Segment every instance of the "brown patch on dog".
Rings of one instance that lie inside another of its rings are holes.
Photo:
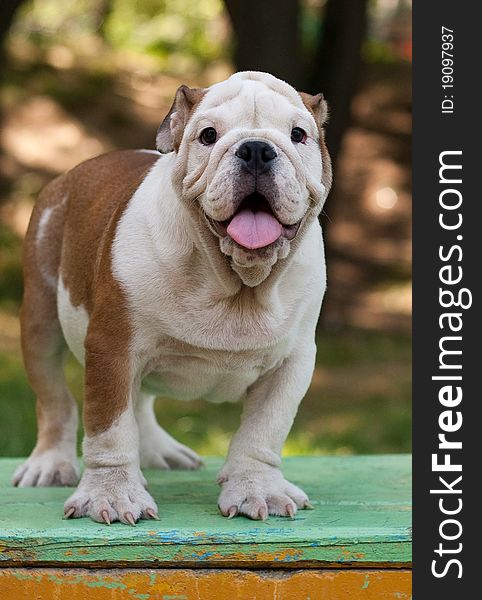
[[[62,418],[61,402],[68,393],[61,372],[61,360],[52,360],[47,364],[43,355],[59,355],[65,346],[57,316],[56,282],[60,275],[74,306],[83,306],[89,314],[90,320],[85,344],[86,352],[86,383],[84,407],[84,422],[86,433],[92,435],[108,428],[127,406],[131,389],[129,355],[130,325],[124,293],[112,273],[111,252],[117,224],[130,199],[157,158],[154,154],[132,151],[111,153],[85,162],[52,182],[42,193],[33,215],[25,248],[25,267],[26,293],[22,315],[22,335],[25,360],[30,379],[39,399],[38,407],[39,421],[47,411],[51,433],[48,437],[49,444],[57,436],[56,429],[62,429],[62,420],[54,427],[56,410]],[[40,225],[45,209],[53,209],[40,244],[37,239]],[[50,285],[46,272],[55,278],[55,285]],[[55,386],[60,391],[56,394],[50,393]]]
[[[70,295],[70,300],[74,306],[84,306],[90,315],[94,305],[94,294],[103,285],[109,283],[105,278],[113,279],[105,270],[102,260],[104,253],[109,254],[116,225],[128,202],[139,186],[147,172],[157,159],[155,155],[146,152],[120,151],[100,156],[85,162],[64,175],[68,192],[67,211],[63,235],[62,257],[60,268],[61,278]]]
[[[168,153],[174,151],[178,151],[186,125],[191,115],[206,93],[206,89],[194,88],[190,88],[185,85],[181,85],[177,90],[173,104],[158,129],[156,140],[157,149],[162,153]]]
[[[155,155],[139,152],[115,152],[84,163],[70,173],[69,184],[71,191],[68,214],[65,229],[61,269],[62,277],[74,305],[83,304],[91,315],[86,338],[84,424],[87,435],[93,435],[109,428],[115,420],[127,407],[132,384],[129,360],[130,323],[125,295],[120,285],[112,273],[112,247],[118,222],[132,197],[147,173],[157,159]]]
[[[318,128],[320,149],[322,156],[323,165],[322,182],[328,193],[331,187],[332,181],[332,170],[331,159],[325,141],[325,137],[324,126],[328,120],[329,114],[328,106],[322,94],[313,95],[303,92],[298,92],[306,108],[310,111],[314,118]]]

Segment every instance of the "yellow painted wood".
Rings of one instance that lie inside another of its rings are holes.
[[[41,569],[37,568],[25,569],[12,568],[0,570],[0,600],[207,600],[411,600],[411,572],[407,570],[320,570],[284,571],[210,570],[165,569],[155,570],[132,570]]]

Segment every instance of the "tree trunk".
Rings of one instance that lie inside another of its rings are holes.
[[[6,62],[5,49],[5,41],[18,9],[26,0],[1,0],[0,11],[0,85],[5,77],[5,66]],[[6,194],[9,187],[9,183],[2,173],[2,168],[0,168],[0,197],[6,197]],[[3,152],[0,146],[0,164],[1,166]],[[0,108],[0,126],[1,124],[3,115]]]
[[[18,9],[26,0],[1,0],[0,17],[0,53],[3,53],[4,42],[13,21],[16,13]]]
[[[330,107],[330,118],[327,130],[327,143],[335,169],[343,135],[350,121],[350,110],[351,102],[359,80],[361,64],[361,48],[366,30],[368,0],[328,0],[323,19],[323,28],[317,53],[315,57],[309,82],[309,88],[312,93],[323,92]]]
[[[323,17],[323,23],[318,48],[312,64],[311,74],[308,78],[311,93],[323,92],[330,108],[330,117],[326,131],[326,142],[332,159],[334,175],[334,184],[328,201],[329,205],[336,205],[338,192],[336,172],[343,136],[351,122],[351,103],[359,81],[361,66],[361,48],[366,30],[368,0],[328,0]],[[322,218],[329,269],[328,278],[331,274],[332,238],[330,232],[330,220]],[[324,303],[328,307],[334,291],[329,285]],[[325,309],[321,315],[319,326],[324,323],[328,314]]]
[[[300,66],[300,5],[299,0],[224,0],[231,19],[235,35],[234,59],[237,70],[258,70],[268,72],[296,87],[302,83],[302,70]]]

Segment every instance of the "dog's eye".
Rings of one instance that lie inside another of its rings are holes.
[[[305,142],[307,138],[307,134],[306,133],[303,129],[299,127],[296,127],[292,129],[291,134],[291,140],[296,143],[303,143]]]
[[[215,143],[217,139],[217,134],[216,130],[212,127],[206,127],[201,133],[200,137],[200,141],[205,145],[211,145]]]

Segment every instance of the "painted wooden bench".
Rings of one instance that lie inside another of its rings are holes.
[[[143,521],[132,527],[115,523],[110,526],[100,525],[86,519],[62,521],[62,504],[71,491],[64,488],[17,489],[10,486],[10,476],[20,461],[15,459],[0,459],[0,600],[218,600],[352,600],[409,600],[411,595],[411,460],[407,455],[363,457],[308,457],[283,459],[286,477],[305,488],[316,510],[300,511],[294,520],[272,517],[264,523],[238,517],[228,521],[219,515],[216,508],[217,489],[214,476],[222,461],[208,458],[205,468],[198,472],[146,472],[150,489],[160,506],[161,521]]]

